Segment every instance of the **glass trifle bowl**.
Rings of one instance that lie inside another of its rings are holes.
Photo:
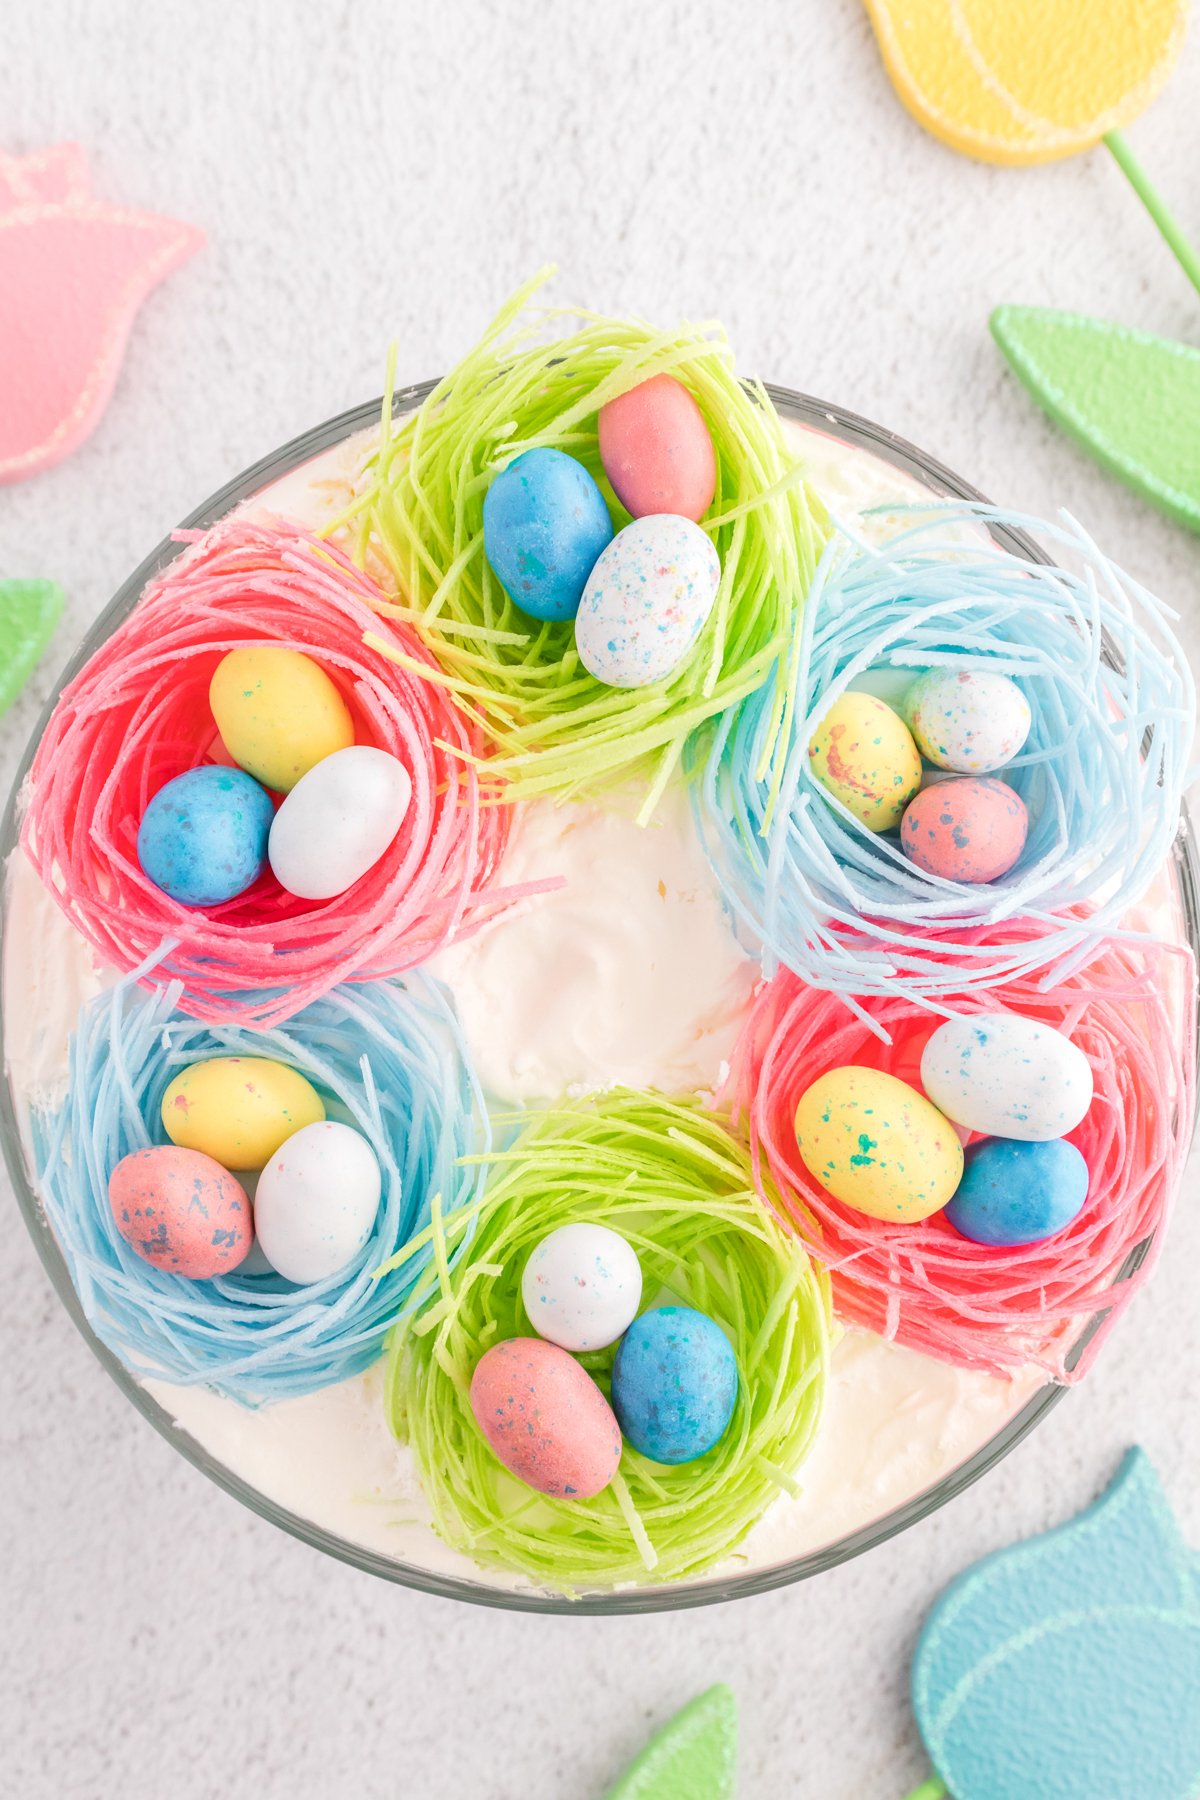
[[[436,1532],[411,1449],[394,1438],[385,1415],[383,1363],[317,1390],[252,1408],[207,1387],[134,1374],[94,1330],[39,1191],[38,1111],[61,1101],[77,1008],[117,980],[53,906],[17,841],[29,770],[53,704],[31,739],[0,828],[4,864],[1,1136],[21,1212],[56,1292],[95,1355],[135,1408],[187,1459],[241,1503],[319,1550],[398,1584],[482,1604],[528,1611],[598,1613],[653,1611],[721,1602],[796,1582],[869,1549],[953,1499],[1017,1444],[1067,1391],[1036,1365],[1006,1376],[961,1368],[851,1325],[833,1343],[822,1425],[792,1492],[781,1492],[734,1552],[698,1576],[566,1593],[480,1562]],[[497,1114],[538,1103],[554,1090],[577,1092],[624,1083],[708,1094],[719,1082],[758,978],[695,839],[686,797],[669,796],[654,831],[642,830],[620,806],[584,809],[530,802],[507,852],[518,880],[551,851],[568,870],[567,891],[532,900],[436,956],[431,971],[452,994],[483,1089]],[[788,389],[767,388],[810,482],[835,518],[881,535],[909,505],[932,499],[981,500],[977,492],[933,459],[881,427]],[[180,530],[202,531],[237,512],[278,514],[315,528],[339,510],[378,434],[379,401],[320,424],[233,479],[186,520]],[[1168,861],[1139,905],[1137,922],[1171,944],[1200,950],[1200,898],[1195,851],[1185,815]],[[604,939],[612,939],[573,973],[570,1004],[519,1005],[514,974],[556,945],[570,963],[572,945]],[[162,541],[117,592],[63,674],[64,687],[136,606],[148,582],[183,552],[175,538]],[[1196,1038],[1196,992],[1189,958],[1164,958],[1165,1004],[1181,1034]],[[990,523],[991,538],[1019,558],[1045,560],[1035,541],[1006,523]],[[407,416],[434,388],[430,382],[394,394],[393,418]],[[1066,1366],[1083,1354],[1100,1316],[1083,1324]],[[618,965],[636,970],[637,1004],[612,973]],[[1151,1247],[1144,1241],[1128,1255],[1119,1279],[1131,1276]],[[1191,1117],[1177,1121],[1178,1136],[1190,1136]]]

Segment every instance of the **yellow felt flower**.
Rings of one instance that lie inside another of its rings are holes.
[[[1187,0],[865,0],[890,77],[905,105],[921,125],[955,149],[989,162],[1015,164],[1047,162],[1082,150],[1135,119],[1164,84],[1179,52],[1185,27]]]

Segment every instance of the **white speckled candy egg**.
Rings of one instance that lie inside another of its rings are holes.
[[[356,745],[332,753],[304,774],[284,799],[271,825],[267,853],[273,873],[284,889],[301,898],[320,901],[341,894],[371,869],[395,838],[409,806],[412,788],[409,772],[395,756],[372,746]]]
[[[358,1132],[338,1122],[324,1121],[298,1130],[268,1162],[260,1177],[255,1198],[254,1223],[256,1236],[271,1266],[288,1280],[306,1284],[324,1280],[347,1266],[367,1242],[377,1214],[381,1192],[380,1169],[371,1147]]]
[[[695,645],[715,601],[721,574],[719,558],[711,540],[698,525],[680,515],[654,514],[633,521],[618,533],[600,555],[588,579],[576,618],[575,635],[580,660],[591,675],[610,686],[630,690],[658,682],[673,674]]]
[[[522,1275],[522,1299],[528,1317],[538,1335],[572,1352],[596,1350],[614,1343],[627,1329],[638,1312],[642,1290],[642,1273],[636,1253],[623,1237],[606,1227],[584,1221],[561,1226],[544,1237],[531,1254]]]
[[[939,768],[973,774],[986,773],[1006,765],[1024,746],[1031,724],[1031,711],[1025,695],[1013,680],[1002,674],[976,668],[937,667],[926,672],[910,687],[902,710],[922,755]]]
[[[1067,1135],[1084,1119],[1093,1099],[1093,1073],[1085,1055],[1068,1037],[1050,1025],[1017,1014],[997,1013],[950,1018],[931,1035],[921,1059],[921,1080],[927,1096],[941,1112],[958,1124],[984,1134],[1025,1141],[1046,1141]]]

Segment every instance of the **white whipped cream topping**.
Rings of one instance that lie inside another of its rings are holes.
[[[826,1412],[814,1447],[798,1475],[800,1494],[775,1501],[736,1553],[706,1574],[703,1580],[774,1567],[834,1544],[930,1488],[992,1438],[1041,1384],[1033,1370],[1012,1381],[962,1371],[852,1329],[833,1347]],[[411,1452],[393,1439],[382,1411],[382,1369],[378,1366],[332,1388],[251,1411],[206,1390],[147,1381],[147,1390],[184,1431],[226,1467],[283,1508],[364,1549],[428,1571],[511,1591],[531,1588],[524,1576],[480,1566],[436,1537]]]
[[[561,875],[563,888],[525,904],[436,960],[432,970],[452,988],[481,1077],[498,1102],[522,1103],[619,1084],[676,1091],[710,1090],[719,1079],[759,972],[732,937],[716,883],[695,838],[684,793],[667,796],[649,829],[637,828],[626,806],[526,806],[517,819],[500,879],[510,883]],[[777,1501],[722,1572],[775,1566],[859,1530],[934,1485],[988,1441],[1041,1384],[1036,1371],[1010,1382],[950,1367],[854,1330],[834,1347],[826,1418],[801,1476],[802,1495]],[[330,1533],[413,1566],[516,1589],[520,1578],[480,1569],[434,1536],[411,1454],[393,1440],[384,1420],[379,1367],[333,1388],[252,1411],[206,1390],[149,1381],[147,1390],[209,1455],[272,1500]],[[66,1090],[68,1033],[79,1006],[111,979],[60,914],[19,851],[10,867],[4,1018],[10,1080],[23,1106],[57,1104]],[[806,470],[834,513],[852,519],[873,504],[924,497],[922,487],[882,462],[817,433],[789,427]],[[362,434],[285,478],[252,504],[316,525],[344,505],[371,438]],[[873,537],[889,529],[884,517],[865,526]]]
[[[481,1081],[488,1094],[505,1103],[525,1103],[622,1084],[678,1092],[713,1088],[736,1037],[761,970],[735,942],[717,887],[692,825],[687,794],[677,791],[666,797],[648,827],[638,827],[629,815],[633,808],[538,804],[521,809],[505,859],[501,879],[510,884],[562,876],[563,887],[531,901],[433,960],[429,968],[452,989]]]

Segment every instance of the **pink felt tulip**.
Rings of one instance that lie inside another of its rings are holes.
[[[204,233],[189,224],[92,200],[85,156],[79,145],[61,144],[25,157],[0,155],[0,482],[17,480],[53,465],[74,450],[95,426],[111,394],[134,317],[151,288],[202,246]]]

